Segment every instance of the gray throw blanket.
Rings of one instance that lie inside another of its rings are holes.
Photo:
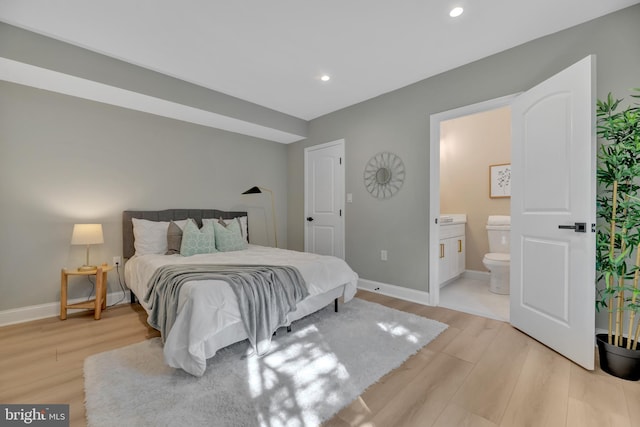
[[[163,266],[157,269],[152,276],[144,299],[150,309],[148,321],[151,326],[161,331],[163,342],[176,319],[179,295],[182,285],[188,281],[203,280],[221,280],[227,282],[233,290],[237,298],[241,316],[252,349],[259,355],[264,354],[269,348],[273,332],[279,327],[284,325],[288,314],[296,309],[296,304],[308,295],[306,284],[301,274],[294,266],[239,265],[191,265],[177,264]]]

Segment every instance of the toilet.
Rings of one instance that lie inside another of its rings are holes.
[[[490,291],[497,294],[510,294],[510,216],[499,216],[489,216],[486,228],[488,235],[490,253],[484,254],[483,263],[490,272]]]

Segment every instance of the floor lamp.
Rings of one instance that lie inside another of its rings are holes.
[[[266,192],[270,193],[271,198],[272,210],[273,225],[274,233],[275,247],[278,248],[277,233],[276,223],[275,210],[275,205],[274,200],[273,191],[264,187],[254,186],[241,194],[260,194]]]

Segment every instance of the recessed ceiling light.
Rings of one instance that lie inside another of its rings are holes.
[[[320,79],[321,81],[326,82],[330,80],[332,78],[328,75],[325,74],[320,77]]]
[[[454,18],[459,16],[463,13],[464,9],[461,7],[455,7],[449,12],[450,17],[454,17]]]

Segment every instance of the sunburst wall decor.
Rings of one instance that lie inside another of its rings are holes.
[[[375,155],[367,162],[364,172],[364,182],[365,186],[371,195],[379,199],[388,199],[397,193],[403,185],[406,173],[404,163],[396,154],[389,152],[382,152]]]

